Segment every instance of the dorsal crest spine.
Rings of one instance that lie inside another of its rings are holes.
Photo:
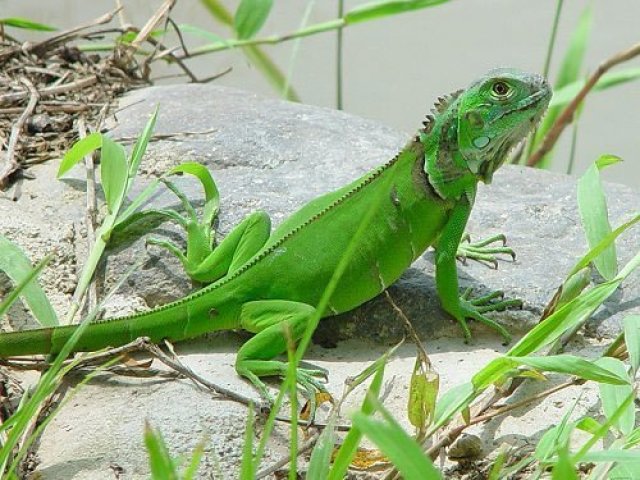
[[[438,97],[438,98],[431,110],[431,114],[428,114],[423,122],[423,127],[421,130],[422,133],[429,134],[432,130],[435,123],[435,118],[439,115],[446,111],[449,107],[460,95],[464,90],[460,89],[451,93],[450,94]]]

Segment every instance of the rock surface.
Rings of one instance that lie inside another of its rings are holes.
[[[220,231],[224,233],[255,209],[267,210],[276,225],[307,200],[350,181],[392,156],[408,137],[370,121],[326,109],[278,101],[227,88],[190,85],[143,89],[127,96],[111,135],[124,140],[138,135],[155,104],[161,104],[156,134],[171,136],[151,143],[142,166],[141,190],[146,177],[161,173],[186,160],[205,163],[212,171],[221,193]],[[173,453],[190,453],[203,438],[206,446],[201,473],[204,478],[231,478],[238,467],[247,410],[234,403],[217,400],[185,380],[161,381],[106,376],[81,388],[45,432],[39,453],[43,478],[114,478],[114,471],[123,468],[123,478],[148,478],[148,466],[142,443],[142,429],[145,419],[161,429]],[[505,167],[496,174],[494,184],[481,190],[468,228],[476,240],[503,231],[518,254],[516,262],[501,261],[498,271],[473,262],[458,268],[462,286],[474,286],[478,292],[500,289],[525,301],[525,309],[496,314],[512,331],[521,333],[532,326],[564,276],[587,248],[576,207],[575,178],[519,167]],[[0,198],[0,232],[16,242],[36,260],[55,249],[55,260],[42,279],[59,315],[66,311],[86,248],[84,244],[84,174],[79,170],[62,182],[54,180],[56,165],[44,165],[32,168],[37,180],[25,183],[23,196],[17,204]],[[441,377],[442,390],[463,381],[504,349],[494,335],[474,325],[475,339],[471,346],[461,343],[458,327],[439,310],[434,288],[432,254],[426,253],[389,291],[423,338]],[[324,346],[338,342],[335,350],[313,345],[306,358],[330,370],[330,391],[339,395],[343,379],[361,370],[404,334],[404,327],[383,296],[342,317],[323,321],[316,337]],[[155,248],[149,261],[131,276],[109,307],[109,312],[126,312],[165,303],[189,292],[189,284],[176,261]],[[244,336],[227,333],[178,345],[177,349],[184,363],[211,380],[252,396],[254,392],[233,373],[234,355]],[[509,439],[526,443],[557,421],[578,390],[568,390],[530,410],[523,410],[507,422],[499,421],[482,433],[491,448]],[[637,271],[591,320],[587,335],[608,338],[616,334],[623,316],[640,310],[640,284]],[[413,364],[414,346],[404,345],[389,367],[389,374],[398,376],[387,404],[398,417],[404,417],[407,381]],[[606,185],[612,226],[629,219],[640,203],[640,192],[618,185]],[[118,252],[107,261],[106,286],[147,253],[141,240],[131,248]],[[621,237],[617,245],[621,264],[638,252],[638,229]],[[287,451],[286,428],[270,442],[269,459],[276,459]],[[593,338],[581,338],[572,346],[580,355],[593,356],[599,347]],[[182,178],[177,182],[195,202],[202,198],[198,184]],[[581,414],[597,405],[596,390],[590,387],[579,408]],[[174,195],[164,192],[153,198],[153,206],[178,205]],[[21,328],[27,323],[27,313],[18,307],[11,312],[11,323]]]

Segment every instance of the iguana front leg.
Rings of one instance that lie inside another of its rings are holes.
[[[460,323],[466,341],[470,341],[471,333],[466,320],[471,318],[481,322],[499,332],[506,342],[510,341],[511,337],[505,328],[493,320],[480,313],[505,307],[500,301],[496,304],[488,303],[497,296],[495,293],[481,298],[481,302],[469,299],[467,294],[460,296],[456,265],[456,254],[468,219],[471,211],[471,206],[465,195],[453,209],[436,245],[436,285],[443,309],[455,318]]]
[[[265,385],[260,378],[264,376],[285,376],[289,363],[273,359],[287,350],[287,329],[295,342],[303,335],[309,320],[316,310],[313,306],[303,303],[284,300],[262,300],[247,302],[241,307],[241,328],[256,334],[239,349],[236,359],[236,370],[239,375],[243,376],[253,383],[267,401],[271,403],[272,399]],[[327,372],[321,369],[310,369],[298,368],[296,372],[298,384],[304,388],[311,399],[315,391],[325,391],[324,387],[316,377],[326,378]]]

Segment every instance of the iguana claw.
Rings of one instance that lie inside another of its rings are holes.
[[[513,261],[517,258],[513,249],[506,246],[506,237],[502,234],[498,234],[487,238],[478,242],[471,242],[469,234],[465,234],[461,240],[456,253],[456,258],[466,265],[466,259],[472,259],[481,262],[490,263],[496,270],[498,267],[498,262],[495,256],[501,254],[510,255]],[[487,246],[496,242],[501,242],[503,246],[495,247]]]
[[[511,336],[505,328],[494,320],[493,320],[482,314],[492,311],[500,311],[512,307],[522,307],[522,301],[518,299],[510,299],[494,302],[495,299],[502,299],[505,294],[501,291],[495,291],[483,296],[471,298],[472,289],[468,287],[460,297],[460,306],[463,319],[460,320],[466,343],[470,340],[471,334],[465,319],[470,318],[482,323],[497,331],[503,337],[505,345],[511,342]]]

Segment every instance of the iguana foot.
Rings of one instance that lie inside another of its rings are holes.
[[[465,264],[467,259],[470,259],[489,264],[497,270],[498,264],[496,256],[502,254],[511,256],[513,261],[517,258],[513,249],[506,246],[506,237],[502,234],[492,236],[478,242],[470,242],[470,234],[465,234],[459,244],[456,254],[456,258],[460,260]],[[501,242],[503,246],[489,246],[491,243]]]
[[[471,333],[466,321],[468,318],[473,319],[484,324],[497,331],[503,337],[505,345],[511,342],[511,335],[502,325],[482,314],[491,311],[500,311],[512,307],[522,307],[522,301],[518,299],[511,299],[503,300],[504,293],[500,291],[495,291],[483,296],[471,298],[472,288],[467,288],[460,298],[460,306],[462,319],[458,319],[462,327],[466,343],[471,339]],[[493,301],[497,299],[501,299],[498,301]]]
[[[274,399],[268,390],[265,383],[261,380],[261,376],[274,376],[285,377],[287,373],[288,363],[274,360],[266,361],[249,361],[250,365],[237,366],[237,372],[251,382],[259,392],[261,397],[270,405],[273,405]],[[296,382],[303,390],[306,397],[313,400],[317,392],[326,392],[326,389],[320,379],[327,382],[327,371],[320,368],[316,368],[312,369],[299,367],[296,371]],[[261,373],[259,377],[253,371],[256,366]],[[256,365],[252,362],[261,363],[261,365]]]

